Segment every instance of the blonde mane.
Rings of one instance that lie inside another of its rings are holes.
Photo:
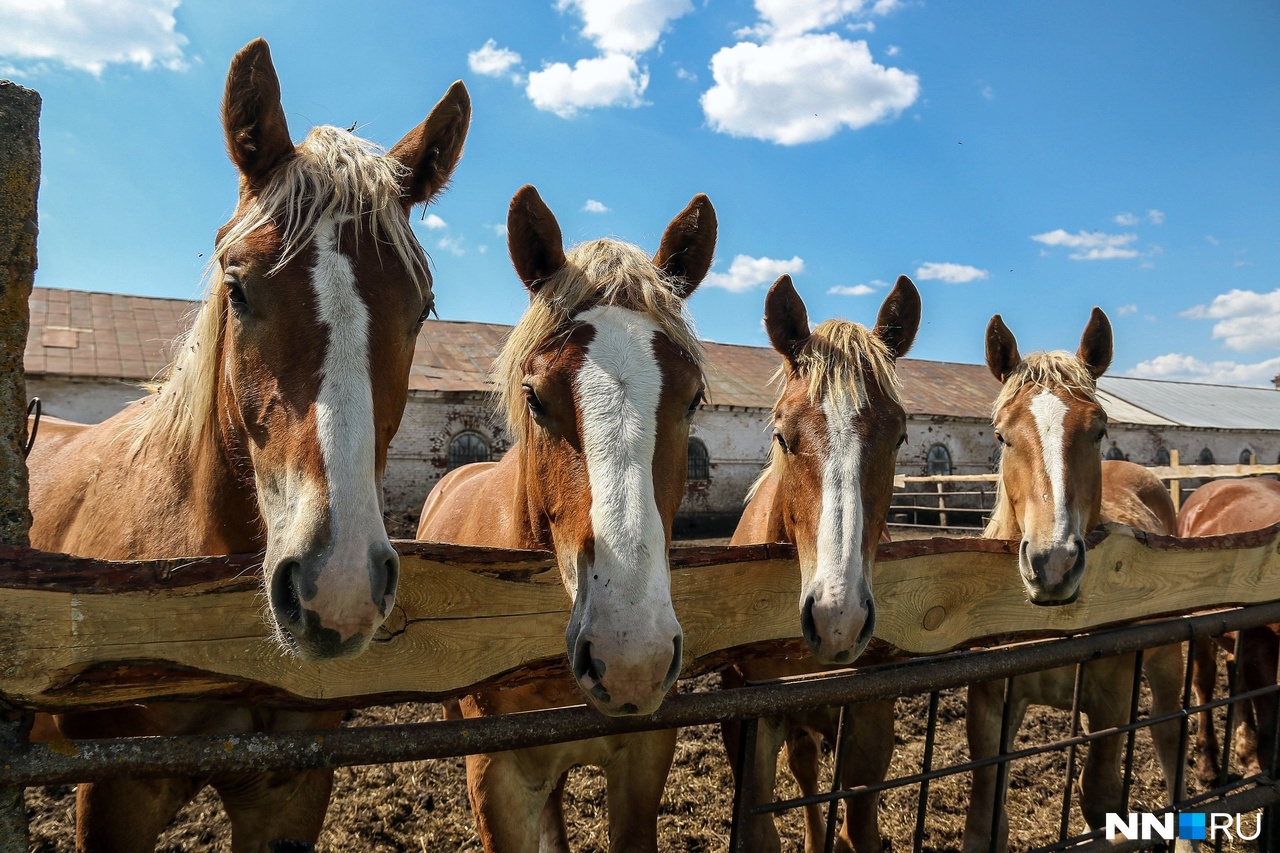
[[[684,283],[664,275],[653,263],[649,255],[637,246],[610,239],[600,239],[577,245],[567,252],[565,265],[545,281],[531,299],[527,310],[512,330],[493,367],[499,407],[506,417],[510,434],[518,439],[526,434],[529,416],[522,388],[527,360],[555,339],[568,335],[575,327],[574,318],[583,311],[599,305],[615,305],[635,310],[654,319],[662,331],[701,371],[704,354],[682,296]]]
[[[872,381],[894,402],[901,404],[900,383],[893,354],[885,343],[870,330],[854,322],[840,319],[828,319],[815,328],[794,360],[794,366],[784,361],[770,381],[781,384],[792,374],[808,378],[808,399],[814,406],[824,399],[831,400],[836,408],[848,415],[858,415],[869,403],[868,382]],[[774,441],[771,447],[769,463],[747,492],[746,502],[750,501],[764,482],[781,471],[785,458]]]
[[[234,225],[217,241],[206,275],[205,298],[190,329],[178,342],[175,356],[160,382],[152,387],[157,396],[135,419],[134,453],[152,438],[162,440],[170,452],[196,443],[213,414],[227,300],[219,278],[230,249],[260,228],[273,224],[281,239],[280,256],[267,274],[275,274],[311,244],[318,224],[327,219],[359,222],[362,227],[353,229],[357,242],[365,228],[379,252],[385,244],[409,273],[421,296],[430,293],[432,283],[426,254],[418,242],[403,209],[401,180],[409,170],[378,146],[333,126],[315,126],[296,148],[296,154],[277,168],[267,183],[238,214]]]
[[[1097,382],[1086,365],[1072,353],[1060,350],[1033,353],[1025,357],[1007,378],[993,405],[992,419],[1026,388],[1063,388],[1074,398],[1097,403]],[[995,499],[990,519],[983,532],[983,538],[1016,538],[1021,536],[1020,526],[1005,495],[1002,477],[997,481]],[[999,471],[1003,475],[1003,454]]]

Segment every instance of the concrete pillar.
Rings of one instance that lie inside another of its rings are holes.
[[[23,455],[26,436],[26,395],[23,360],[29,325],[29,301],[36,267],[37,199],[40,169],[38,126],[41,101],[38,93],[7,81],[0,81],[0,543],[27,546],[30,523],[27,473]]]

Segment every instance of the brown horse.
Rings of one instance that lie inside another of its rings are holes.
[[[535,190],[526,186],[513,197],[508,218],[509,251],[516,271],[530,293],[530,306],[511,334],[496,365],[498,387],[516,443],[500,462],[463,466],[440,481],[425,503],[417,537],[463,544],[552,550],[573,603],[566,635],[568,657],[579,689],[567,677],[467,696],[460,709],[468,718],[587,701],[606,714],[648,714],[659,705],[681,669],[682,634],[671,603],[668,555],[672,523],[685,489],[689,424],[705,392],[701,349],[683,304],[710,268],[716,235],[716,215],[707,197],[699,195],[671,222],[653,259],[637,247],[611,240],[594,240],[564,252],[559,224]],[[664,731],[467,757],[469,794],[480,837],[487,851],[567,850],[561,800],[566,772],[578,763],[602,766],[607,775],[611,851],[656,851],[657,813],[677,733]]]
[[[1143,467],[1120,461],[1101,461],[1100,443],[1106,434],[1107,416],[1096,396],[1096,381],[1111,364],[1113,333],[1104,312],[1095,307],[1075,355],[1061,351],[1020,356],[1015,339],[998,314],[991,319],[986,336],[986,364],[1004,386],[994,405],[994,431],[1002,449],[998,496],[985,537],[1019,540],[1019,571],[1032,605],[1068,605],[1076,599],[1086,562],[1084,535],[1103,521],[1120,522],[1145,531],[1168,534],[1176,528],[1172,501],[1162,483]],[[970,685],[966,723],[971,759],[979,760],[1009,749],[1029,705],[1048,705],[1069,711],[1073,703],[1074,666],[1014,678],[1012,721],[1008,743],[1000,744],[1004,681]],[[1127,723],[1133,679],[1133,655],[1100,659],[1085,665],[1080,706],[1092,731]],[[1090,828],[1102,828],[1106,812],[1121,812],[1120,751],[1123,739],[1117,736],[1091,743],[1079,782],[1081,810]],[[1152,716],[1177,710],[1180,702],[1183,657],[1179,645],[1148,650],[1143,666],[1153,697]],[[962,849],[976,853],[989,849],[996,792],[996,767],[975,770]],[[1158,758],[1169,790],[1175,794],[1178,724],[1172,721],[1151,728]],[[1007,848],[1008,821],[1002,804],[997,832],[999,850]]]
[[[1268,479],[1251,478],[1215,480],[1195,489],[1184,503],[1178,517],[1178,536],[1197,537],[1264,529],[1280,522],[1280,482]],[[1239,643],[1239,654],[1236,658],[1243,688],[1248,691],[1275,684],[1280,654],[1280,623],[1245,630],[1241,641],[1235,631],[1219,640],[1229,654],[1234,654]],[[1237,745],[1237,757],[1251,774],[1268,768],[1274,749],[1276,698],[1273,693],[1253,698],[1241,723],[1241,735]],[[1196,772],[1203,783],[1214,784],[1219,776],[1220,748],[1210,711],[1201,711],[1198,716]],[[1212,700],[1217,676],[1216,644],[1209,639],[1193,642],[1193,686],[1198,704]]]
[[[863,652],[874,631],[875,613],[871,582],[876,546],[885,534],[898,448],[906,440],[906,414],[899,398],[895,360],[909,351],[920,323],[921,302],[912,280],[902,275],[881,307],[873,331],[846,320],[828,320],[810,331],[806,307],[786,275],[771,287],[765,302],[765,324],[771,343],[784,359],[778,374],[784,386],[775,407],[771,461],[752,493],[730,544],[795,542],[801,570],[800,623],[813,660],[755,660],[730,667],[723,675],[725,685],[819,671],[851,662]],[[754,803],[773,800],[779,750],[785,743],[790,767],[805,796],[817,793],[822,743],[836,744],[839,708],[760,719],[754,769]],[[893,701],[847,706],[843,788],[883,779],[893,754]],[[837,850],[876,853],[883,848],[877,821],[878,793],[849,799]],[[779,851],[780,840],[771,815],[753,816],[747,830],[752,851]],[[805,809],[806,850],[821,850],[825,836],[824,805]],[[737,768],[738,722],[723,725],[726,749]]]
[[[411,231],[408,211],[444,188],[461,155],[471,113],[463,84],[456,82],[428,117],[387,153],[335,127],[316,127],[297,147],[290,139],[269,48],[259,39],[241,50],[231,62],[222,109],[227,148],[240,174],[239,202],[232,219],[217,232],[209,293],[160,390],[100,425],[43,437],[31,455],[32,544],[45,550],[118,560],[263,551],[265,596],[281,649],[307,660],[349,658],[362,653],[394,603],[399,565],[381,516],[381,482],[388,446],[402,415],[415,339],[434,302],[427,259]],[[80,850],[150,851],[171,817],[207,783],[217,788],[232,821],[234,850],[261,853],[273,838],[316,840],[333,780],[330,770],[180,779],[118,779],[79,786],[77,844]],[[66,737],[210,733],[337,726],[342,714],[297,713],[258,706],[156,703],[119,710],[63,716],[58,725]]]

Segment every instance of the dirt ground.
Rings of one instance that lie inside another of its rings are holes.
[[[467,801],[463,759],[341,769],[337,772],[333,799],[318,850],[381,853],[479,850]],[[682,730],[659,818],[661,850],[683,853],[707,853],[726,850],[734,784],[717,728],[706,727]],[[1028,849],[1057,839],[1066,757],[1058,753],[1019,761],[1012,764],[1009,798],[1011,850]],[[572,772],[565,799],[573,849],[602,853],[608,849],[602,772],[592,767]],[[210,789],[204,791],[163,835],[158,852],[217,853],[230,850],[229,825]],[[69,785],[27,791],[33,853],[65,853],[73,850],[74,789]],[[934,780],[929,789],[924,850],[951,851],[960,849],[968,787],[967,775]],[[928,702],[926,695],[899,699],[892,776],[908,775],[921,769]],[[881,830],[893,852],[906,853],[912,845],[920,788],[913,786],[885,792],[880,805]],[[963,690],[943,694],[933,764],[938,768],[966,760]],[[1131,811],[1148,811],[1165,803],[1164,784],[1145,731],[1137,739]],[[1068,735],[1068,713],[1032,708],[1020,732],[1017,747],[1046,742]],[[373,725],[439,719],[439,705],[408,704],[357,711],[348,725]],[[803,850],[803,829],[798,811],[777,819],[787,852]],[[783,761],[778,796],[799,795]],[[717,676],[706,676],[681,685],[682,690],[715,689]],[[1073,802],[1071,832],[1084,832],[1084,822]],[[1188,785],[1198,791],[1188,757]],[[722,544],[725,540],[705,539],[683,544]],[[1234,849],[1255,850],[1253,843],[1239,843]]]

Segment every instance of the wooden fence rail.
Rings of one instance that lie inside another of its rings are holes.
[[[359,660],[307,665],[284,652],[269,635],[253,557],[108,563],[12,548],[0,550],[0,702],[25,709],[66,710],[172,697],[258,698],[308,707],[346,707],[405,699],[441,699],[483,685],[521,680],[563,667],[569,604],[549,554],[398,541],[403,567],[397,610],[383,637]],[[878,642],[909,654],[929,654],[985,642],[1067,634],[1145,617],[1280,598],[1280,528],[1190,541],[1145,534],[1110,524],[1090,537],[1089,566],[1078,602],[1057,608],[1030,607],[1017,573],[1016,543],[975,539],[932,539],[882,545],[876,562]],[[685,634],[685,674],[697,673],[744,654],[805,654],[798,628],[799,568],[790,546],[770,545],[679,550],[672,555],[672,597]]]

